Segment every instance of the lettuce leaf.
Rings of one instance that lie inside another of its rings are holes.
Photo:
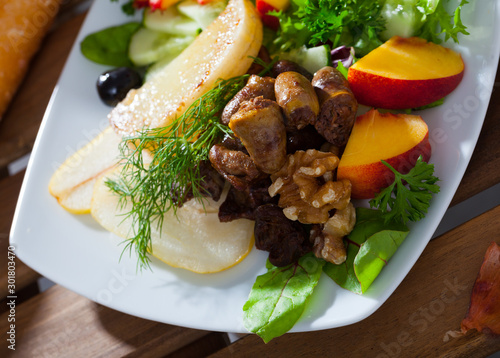
[[[121,25],[110,27],[100,31],[90,34],[84,38],[80,45],[81,51],[85,57],[94,62],[105,65],[117,67],[126,66],[133,66],[133,65],[128,56],[128,50],[131,37],[137,31],[141,24],[137,22],[132,22]]]
[[[451,38],[454,42],[459,43],[458,34],[468,35],[466,28],[461,19],[461,11],[464,5],[470,3],[466,0],[461,0],[459,4],[452,14],[448,13],[445,7],[445,2],[449,2],[449,0],[441,0],[433,13],[428,15],[425,22],[420,30],[416,35],[432,42],[439,43],[443,42],[442,41],[439,35],[444,34],[445,36],[444,40],[446,41]]]
[[[355,293],[360,294],[365,293],[382,269],[393,255],[409,233],[409,229],[404,224],[395,222],[385,223],[382,211],[363,208],[356,208],[357,222],[347,241],[347,259],[342,265],[335,265],[327,262],[323,269],[326,274],[340,286]]]
[[[365,54],[382,44],[378,35],[384,28],[384,20],[379,16],[381,5],[380,1],[366,0],[292,0],[289,10],[285,12],[274,12],[273,15],[278,17],[280,21],[280,28],[275,39],[270,47],[271,53],[278,52],[285,52],[291,49],[298,48],[304,45],[311,47],[328,42],[332,42],[332,48],[342,45],[354,46],[358,56]]]
[[[467,35],[467,30],[461,20],[461,11],[463,6],[467,4],[468,0],[461,0],[457,8],[449,13],[446,9],[450,0],[291,0],[291,4],[288,10],[268,13],[279,18],[280,26],[274,39],[270,38],[264,44],[272,54],[279,52],[286,52],[303,46],[312,47],[328,42],[332,48],[342,45],[355,47],[356,57],[361,57],[380,45],[389,38],[395,35],[404,37],[417,36],[436,43],[442,43],[442,33],[446,42],[450,38],[457,42],[459,33]]]
[[[268,272],[258,277],[243,308],[244,314],[244,326],[251,332],[258,334],[266,343],[290,330],[302,315],[307,301],[311,295],[318,282],[325,262],[310,253],[303,256],[298,262],[285,267],[277,267],[267,263]]]

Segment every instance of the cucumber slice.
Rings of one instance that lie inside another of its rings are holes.
[[[133,35],[130,42],[128,54],[131,61],[137,66],[144,66],[158,61],[167,56],[173,55],[177,56],[179,54],[194,40],[195,36],[175,36],[142,27]]]
[[[184,0],[177,5],[177,8],[180,13],[188,17],[197,22],[200,27],[204,29],[212,22],[217,18],[220,13],[224,10],[227,4],[227,0],[214,0],[201,6],[196,0]]]
[[[324,45],[311,48],[307,48],[304,46],[300,48],[292,50],[293,51],[278,54],[279,58],[285,60],[293,61],[300,65],[313,74],[320,69],[326,66],[331,66],[331,50],[329,45]]]
[[[182,14],[178,11],[176,6],[171,6],[165,10],[159,11],[161,10],[152,11],[149,9],[145,9],[144,14],[143,23],[146,28],[157,31],[174,35],[180,35],[184,36],[189,35],[196,36],[202,30],[198,22]]]

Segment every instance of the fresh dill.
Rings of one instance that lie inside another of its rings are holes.
[[[220,114],[229,100],[245,85],[249,75],[244,75],[225,80],[219,80],[213,88],[199,98],[179,117],[166,127],[141,130],[137,135],[124,138],[119,146],[123,159],[123,166],[119,177],[114,180],[108,179],[106,183],[111,191],[119,195],[122,208],[127,204],[132,207],[126,215],[132,219],[134,233],[131,238],[126,240],[125,252],[135,250],[138,256],[138,268],[150,268],[150,258],[148,254],[152,251],[151,237],[153,225],[162,226],[164,214],[169,210],[176,210],[176,203],[192,191],[194,198],[201,201],[202,192],[199,162],[207,159],[211,147],[227,133],[231,133],[230,128],[220,122]]]

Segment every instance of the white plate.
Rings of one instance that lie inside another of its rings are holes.
[[[11,242],[21,260],[47,278],[90,299],[117,310],[133,315],[165,323],[215,331],[246,332],[242,322],[242,308],[256,276],[263,273],[266,254],[254,249],[242,263],[226,271],[216,274],[200,275],[167,266],[157,261],[152,262],[153,272],[136,273],[136,259],[125,257],[119,262],[121,250],[120,239],[104,230],[88,216],[76,216],[65,212],[49,194],[47,186],[53,172],[64,159],[86,143],[107,125],[106,116],[110,108],[101,104],[95,90],[96,76],[108,68],[91,63],[80,54],[79,44],[85,35],[111,25],[129,21],[121,12],[118,5],[107,0],[97,0],[88,15],[53,94],[37,138],[22,188],[11,232]],[[324,274],[302,318],[292,331],[305,331],[338,327],[362,320],[379,308],[402,281],[424,249],[444,214],[460,182],[474,149],[485,115],[493,85],[500,52],[500,31],[500,7],[496,0],[481,0],[481,7],[473,3],[467,6],[463,18],[471,34],[461,40],[461,45],[447,44],[461,53],[466,63],[465,76],[458,89],[449,96],[444,105],[421,113],[429,126],[433,150],[432,161],[441,180],[441,191],[434,199],[427,217],[415,225],[406,240],[365,295],[359,296],[338,287]]]

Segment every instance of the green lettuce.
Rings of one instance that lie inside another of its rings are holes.
[[[131,22],[122,25],[110,27],[100,31],[90,34],[84,38],[80,45],[81,51],[85,57],[94,62],[105,65],[117,67],[126,66],[134,66],[128,56],[128,50],[131,37],[139,28],[141,24],[137,22]]]
[[[268,272],[258,277],[243,308],[244,314],[244,326],[251,332],[258,334],[266,343],[290,330],[298,320],[304,311],[307,302],[318,282],[325,262],[311,253],[305,255],[295,263],[285,267],[277,267],[267,262]]]
[[[446,8],[450,0],[291,0],[290,7],[285,11],[277,11],[268,13],[279,18],[280,26],[275,37],[266,37],[264,44],[272,54],[279,52],[286,52],[303,46],[312,47],[328,42],[334,48],[340,45],[355,47],[356,57],[361,57],[377,47],[390,37],[397,35],[404,37],[417,36],[436,43],[442,42],[442,33],[445,40],[452,39],[458,43],[458,34],[469,34],[461,20],[461,10],[468,0],[461,0],[458,6],[450,14]]]
[[[385,223],[382,211],[363,208],[356,208],[357,221],[354,228],[347,238],[347,259],[342,265],[335,265],[327,262],[323,269],[326,274],[340,286],[355,293],[360,294],[364,293],[369,287],[402,243],[410,231],[404,224],[397,222],[393,222]]]

